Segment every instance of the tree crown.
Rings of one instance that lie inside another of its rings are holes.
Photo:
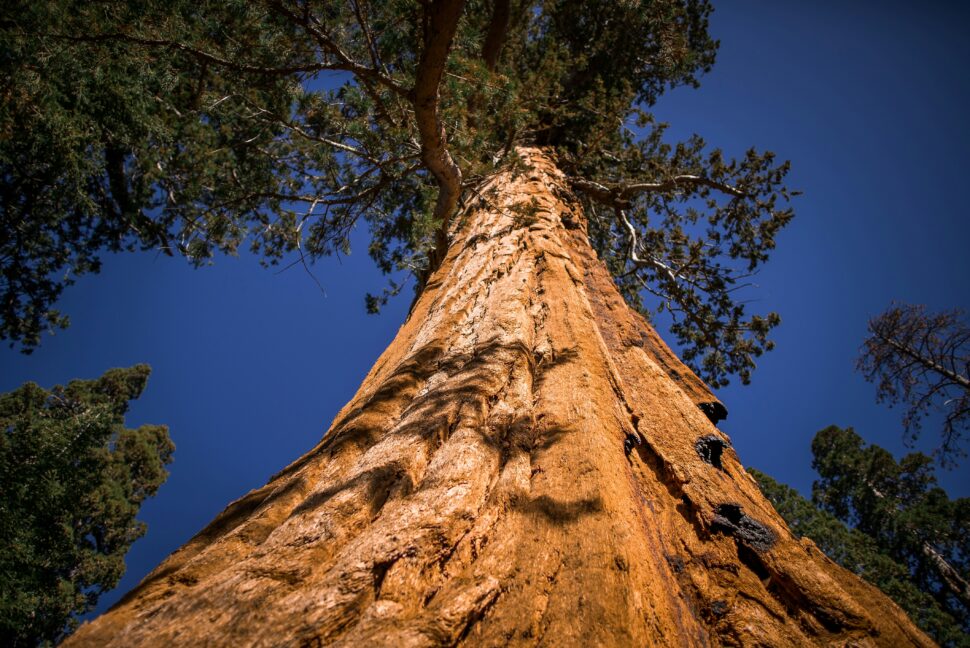
[[[586,206],[591,240],[633,307],[669,311],[686,360],[716,387],[736,373],[746,383],[757,356],[771,347],[767,332],[779,322],[777,315],[750,315],[735,294],[773,249],[777,232],[792,216],[783,182],[788,166],[753,150],[733,161],[697,137],[671,145],[646,110],[668,87],[695,83],[713,65],[717,44],[708,33],[709,4],[703,0],[665,0],[612,2],[469,0],[313,3],[285,0],[258,2],[88,2],[51,0],[20,4],[0,30],[0,52],[9,74],[0,114],[3,217],[8,225],[3,250],[2,336],[32,348],[44,328],[66,323],[52,305],[73,275],[97,270],[101,250],[152,248],[184,255],[197,265],[247,244],[271,265],[293,256],[298,263],[349,251],[351,230],[364,223],[370,231],[369,252],[383,271],[426,277],[443,256],[453,216],[488,176],[517,162],[516,145],[542,145],[554,155]],[[367,304],[375,310],[401,287],[399,277]]]
[[[913,580],[920,589],[933,595],[943,609],[960,623],[965,633],[970,629],[970,589],[966,577],[970,567],[970,498],[950,499],[937,483],[931,458],[921,453],[909,453],[897,461],[887,450],[875,445],[868,445],[850,428],[830,426],[817,434],[812,443],[813,465],[820,477],[813,486],[813,501],[819,507],[872,538],[893,559],[909,567]]]
[[[899,555],[892,546],[884,543],[882,535],[872,536],[848,525],[844,520],[821,508],[791,488],[754,469],[748,468],[747,472],[754,477],[762,491],[796,535],[810,538],[831,559],[877,586],[903,608],[913,621],[943,647],[970,646],[970,639],[965,630],[967,617],[960,607],[941,603],[938,589],[930,586],[925,578],[914,578],[911,563]]]

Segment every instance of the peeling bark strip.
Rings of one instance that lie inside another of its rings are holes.
[[[481,190],[485,202],[452,226],[453,244],[400,331],[318,446],[260,488],[244,496],[163,563],[111,611],[79,629],[66,646],[489,646],[932,645],[888,598],[823,556],[809,541],[797,541],[730,453],[720,455],[724,470],[715,470],[699,456],[694,442],[716,432],[698,405],[717,401],[638,315],[628,309],[586,239],[584,217],[556,166],[537,149],[519,150],[532,168],[524,173],[498,175]],[[534,205],[529,220],[517,215]]]

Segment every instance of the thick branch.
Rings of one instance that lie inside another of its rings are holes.
[[[658,183],[637,183],[623,187],[619,197],[628,199],[639,193],[668,191],[681,186],[705,186],[735,197],[744,197],[748,194],[733,186],[703,177],[694,175],[678,175],[669,180]]]
[[[448,151],[446,131],[440,115],[439,96],[440,83],[449,51],[464,5],[464,0],[438,0],[425,4],[426,30],[424,37],[424,44],[417,69],[415,85],[411,93],[420,139],[422,160],[437,181],[439,192],[433,216],[441,222],[433,267],[443,257],[449,220],[459,200],[462,178],[461,171]]]
[[[679,187],[690,187],[705,186],[735,197],[743,197],[748,196],[745,192],[731,185],[695,175],[683,174],[662,182],[648,183],[638,183],[626,185],[606,185],[580,178],[573,177],[569,178],[570,184],[576,189],[601,203],[617,207],[627,207],[632,198],[641,193],[655,193],[673,190]]]
[[[482,48],[482,58],[488,71],[494,71],[505,40],[510,18],[510,0],[494,0],[492,13],[487,33]]]

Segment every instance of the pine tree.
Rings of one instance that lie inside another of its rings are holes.
[[[870,536],[894,559],[910,567],[914,582],[924,591],[932,593],[942,608],[959,621],[966,631],[970,633],[970,561],[970,498],[951,500],[937,484],[930,458],[922,453],[907,454],[897,463],[889,452],[876,445],[867,446],[853,430],[831,426],[818,433],[812,443],[813,465],[821,477],[813,486],[813,500],[817,505]]]
[[[150,372],[145,364],[129,368],[110,370],[97,380],[76,380],[48,391],[31,382],[0,396],[0,575],[0,643],[6,646],[30,646],[59,640],[77,625],[76,617],[93,609],[100,595],[116,586],[125,570],[124,557],[133,542],[145,534],[146,526],[135,519],[143,501],[154,494],[168,476],[163,466],[170,462],[174,447],[164,426],[145,425],[133,430],[123,427],[129,401],[140,397]]]
[[[929,588],[925,579],[928,570],[925,558],[920,556],[915,569],[910,567],[912,563],[893,546],[884,542],[884,534],[870,535],[848,525],[846,521],[819,507],[793,489],[756,470],[748,468],[748,473],[755,477],[762,491],[797,536],[809,538],[830,558],[880,588],[907,612],[917,625],[942,646],[970,646],[966,608],[952,600],[941,604],[938,580]],[[956,515],[945,523],[959,527],[964,524],[966,501],[951,502],[949,511],[927,511],[929,516],[940,522],[940,514]],[[922,536],[934,538],[934,524],[917,532]],[[847,429],[840,434],[852,434]],[[914,571],[924,577],[914,576]],[[821,492],[826,489],[820,484]]]
[[[7,116],[29,122],[38,139],[6,155],[7,196],[29,196],[5,207],[13,223],[37,209],[51,217],[23,234],[33,246],[6,248],[5,269],[21,283],[7,285],[4,333],[30,346],[57,317],[49,307],[64,284],[52,271],[92,268],[101,248],[156,247],[202,263],[247,241],[271,264],[292,253],[297,264],[347,249],[354,225],[370,228],[370,253],[385,272],[413,271],[419,287],[408,320],[319,445],[257,490],[240,499],[154,571],[114,609],[73,636],[73,644],[510,645],[750,644],[787,645],[855,641],[926,645],[930,643],[886,597],[791,536],[713,425],[727,412],[703,381],[674,355],[640,314],[646,294],[675,316],[674,333],[690,366],[716,387],[735,375],[746,382],[778,316],[748,314],[735,292],[767,258],[777,233],[790,219],[785,163],[753,150],[732,161],[697,137],[672,146],[646,110],[668,87],[693,83],[713,62],[717,43],[707,34],[708,3],[699,0],[492,2],[239,2],[48,3],[26,6],[4,35],[16,80]],[[64,139],[53,136],[61,125],[83,143],[67,158],[43,157],[43,172],[68,183],[18,171]],[[367,299],[374,310],[401,285]],[[76,75],[49,74],[67,64]]]

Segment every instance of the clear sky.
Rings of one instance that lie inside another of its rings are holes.
[[[761,359],[750,386],[733,385],[719,392],[731,415],[720,427],[731,436],[742,460],[808,493],[813,477],[809,444],[814,432],[829,424],[852,426],[868,440],[902,453],[899,412],[874,403],[875,390],[852,368],[869,319],[894,300],[970,310],[970,220],[965,206],[968,175],[970,75],[969,4],[962,2],[784,2],[733,0],[718,3],[711,30],[722,43],[717,64],[698,90],[682,88],[662,98],[654,110],[676,139],[697,132],[729,153],[740,155],[751,145],[792,160],[791,186],[806,193],[795,202],[797,217],[781,235],[776,252],[758,279],[754,308],[779,311],[784,320],[775,337],[777,349]],[[360,232],[353,255],[314,266],[326,295],[299,266],[281,273],[260,268],[254,258],[218,259],[213,267],[193,271],[184,261],[145,253],[109,257],[101,276],[81,278],[60,303],[74,322],[30,356],[0,349],[0,392],[32,379],[46,387],[75,378],[95,378],[108,368],[146,362],[154,368],[145,395],[132,407],[128,424],[168,423],[177,448],[168,483],[141,510],[150,530],[128,555],[128,572],[117,590],[102,598],[103,610],[232,501],[257,486],[315,444],[402,322],[411,294],[396,298],[379,317],[364,314],[364,292],[378,292],[384,282],[366,255],[366,241]],[[961,469],[940,474],[952,495],[970,496],[970,460]]]

